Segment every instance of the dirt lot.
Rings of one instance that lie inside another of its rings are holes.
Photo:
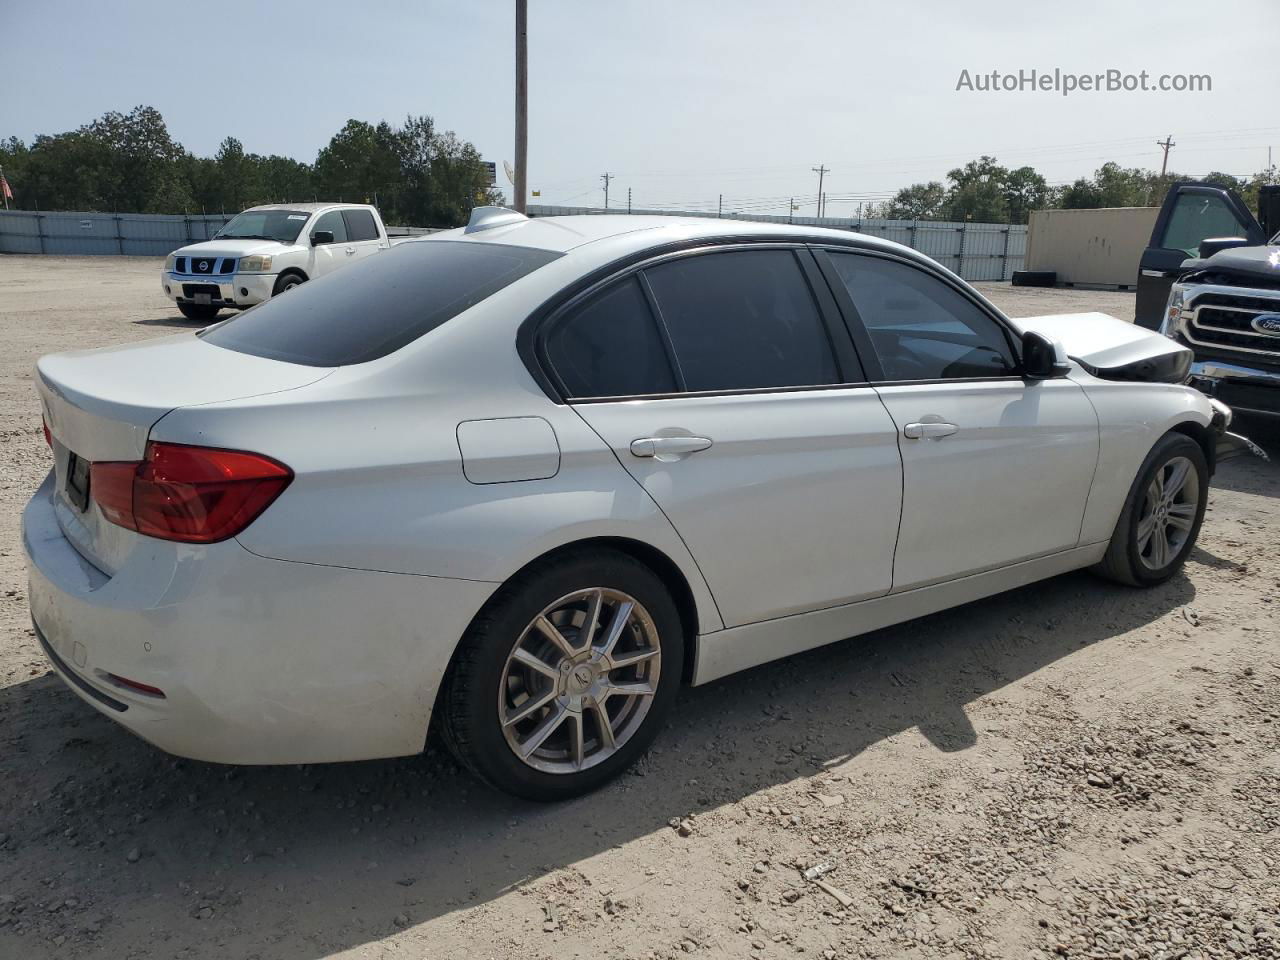
[[[189,329],[158,291],[158,260],[0,257],[0,957],[375,958],[905,957],[1280,957],[1280,632],[1278,628],[1280,473],[1256,461],[1226,464],[1217,476],[1201,540],[1183,575],[1153,591],[1131,591],[1077,573],[687,691],[657,747],[632,775],[590,797],[559,806],[532,806],[489,793],[434,749],[422,758],[323,767],[234,769],[172,759],[147,746],[79,702],[48,670],[29,629],[19,510],[49,466],[29,371],[39,353],[134,340]],[[1013,315],[1092,309],[1132,317],[1133,295],[984,287]],[[822,863],[829,891],[801,878],[800,869]]]

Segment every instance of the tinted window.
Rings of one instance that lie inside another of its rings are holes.
[[[571,397],[630,396],[676,392],[677,386],[656,323],[636,277],[631,277],[614,285],[570,313],[552,327],[546,342],[547,356]]]
[[[353,242],[378,239],[379,235],[375,221],[371,211],[358,209],[342,211],[342,216],[345,222],[348,241]]]
[[[1011,375],[1015,365],[1013,355],[1000,325],[947,283],[914,266],[869,256],[831,252],[829,257],[848,290],[873,343],[886,380],[927,380]]]
[[[348,242],[348,237],[344,219],[341,211],[330,211],[321,215],[317,220],[311,231],[311,236],[314,237],[315,233],[321,231],[329,231],[334,233],[334,243],[343,243]]]
[[[203,336],[209,343],[245,353],[313,366],[336,366],[369,361],[395,351],[561,255],[549,251],[505,245],[454,241],[411,241],[351,265],[339,272],[298,286],[208,330]]]
[[[830,384],[840,380],[830,341],[802,272],[793,253],[784,249],[716,253],[694,256],[663,264],[646,270],[688,389],[694,391]]]
[[[1220,195],[1183,192],[1178,196],[1166,227],[1162,244],[1163,248],[1180,250],[1191,256],[1197,255],[1200,242],[1208,238],[1239,236],[1248,236],[1248,229],[1238,219],[1227,202]]]

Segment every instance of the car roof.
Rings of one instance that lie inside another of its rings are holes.
[[[538,217],[507,222],[479,230],[460,228],[421,237],[421,242],[460,241],[529,247],[564,253],[598,242],[620,239],[630,248],[643,249],[681,241],[740,239],[812,242],[831,242],[880,250],[923,260],[918,252],[900,244],[847,230],[769,222],[697,217],[601,214]]]
[[[341,207],[345,208],[358,207],[373,209],[373,205],[341,202],[311,202],[309,203],[277,203],[258,205],[248,208],[243,212],[270,210],[291,210],[311,213],[333,207]]]

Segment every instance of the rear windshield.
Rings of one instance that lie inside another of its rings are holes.
[[[561,255],[550,251],[505,245],[455,241],[410,241],[350,266],[336,273],[296,287],[200,334],[207,342],[243,353],[305,365],[330,367],[371,361],[397,350]]]

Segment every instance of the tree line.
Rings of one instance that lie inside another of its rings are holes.
[[[993,156],[983,156],[949,172],[945,180],[914,184],[899,191],[892,200],[874,205],[863,214],[867,217],[910,220],[927,219],[1026,224],[1032,210],[1051,208],[1083,209],[1089,208],[1160,205],[1171,184],[1196,179],[1236,190],[1255,211],[1261,186],[1280,182],[1275,165],[1246,179],[1217,171],[1198,178],[1170,172],[1162,174],[1142,168],[1126,168],[1114,162],[1106,162],[1089,177],[1082,177],[1065,186],[1052,186],[1031,166],[1010,169],[999,164]]]
[[[109,112],[71,132],[37,136],[30,145],[15,137],[0,140],[0,161],[18,209],[177,214],[232,213],[259,203],[328,200],[377,203],[387,223],[423,226],[454,226],[465,223],[475,205],[502,202],[475,147],[450,131],[439,130],[430,116],[409,116],[401,126],[350,119],[309,164],[284,156],[246,153],[239,139],[226,137],[213,157],[198,157],[173,140],[158,109],[140,105],[127,113]]]

